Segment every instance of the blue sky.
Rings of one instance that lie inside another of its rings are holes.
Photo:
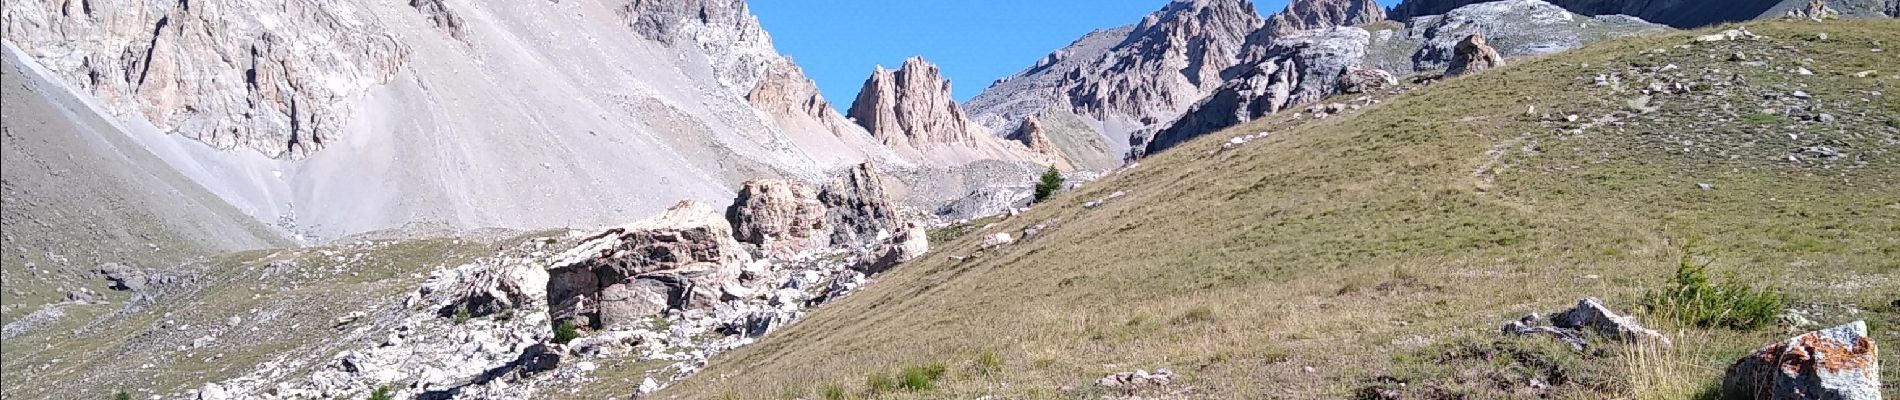
[[[963,102],[979,93],[994,80],[1015,73],[1092,30],[1136,23],[1145,15],[1166,5],[1168,0],[752,0],[750,6],[774,40],[779,51],[792,57],[819,85],[824,95],[842,111],[848,107],[876,64],[894,68],[909,56],[919,55],[939,65],[953,84],[954,97]],[[1265,16],[1283,8],[1286,0],[1258,0],[1255,7]]]

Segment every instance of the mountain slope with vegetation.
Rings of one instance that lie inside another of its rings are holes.
[[[1784,294],[1789,306],[1821,325],[1867,319],[1878,341],[1900,341],[1892,327],[1900,323],[1900,257],[1900,103],[1893,100],[1900,73],[1889,46],[1900,42],[1900,21],[1751,22],[1751,34],[1721,35],[1733,25],[1614,41],[1408,90],[1327,119],[1286,112],[1194,140],[1006,219],[962,228],[927,258],[898,267],[862,290],[749,347],[721,356],[696,377],[656,394],[663,398],[1065,398],[1112,396],[1096,379],[1125,371],[1168,369],[1178,375],[1160,396],[1183,398],[1377,398],[1377,388],[1399,383],[1479,397],[1680,398],[1709,393],[1733,359],[1799,328],[1784,322],[1742,329],[1703,326],[1639,304],[1666,288],[1683,262],[1708,265],[1722,282]],[[1498,323],[1569,304],[1595,296],[1677,338],[1677,347],[1658,351],[1575,354],[1521,342],[1522,354],[1545,355],[1546,375],[1502,377],[1491,387],[1467,388],[1464,375],[1496,372],[1455,369],[1461,345],[1496,341]],[[993,247],[996,232],[1022,239]]]

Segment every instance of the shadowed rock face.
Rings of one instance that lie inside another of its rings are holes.
[[[1807,0],[1726,0],[1722,1],[1702,0],[1554,0],[1553,3],[1580,14],[1589,15],[1627,15],[1680,28],[1690,28],[1719,23],[1778,16],[1789,10],[1804,6]],[[1462,6],[1486,2],[1486,0],[1407,0],[1396,6],[1389,13],[1395,19],[1408,19],[1412,17],[1442,14]],[[1881,9],[1892,10],[1892,3],[1882,4],[1884,0],[1832,0],[1830,4],[1847,16],[1869,17],[1884,14],[1891,17],[1895,12]]]

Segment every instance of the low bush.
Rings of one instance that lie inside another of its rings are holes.
[[[553,342],[561,344],[566,344],[571,341],[580,337],[580,333],[571,321],[563,321],[555,326],[554,331]]]
[[[1752,330],[1775,324],[1786,302],[1785,296],[1773,289],[1762,289],[1743,284],[1734,279],[1714,282],[1710,279],[1708,270],[1711,262],[1697,263],[1686,255],[1679,264],[1674,278],[1667,288],[1649,293],[1643,301],[1644,308],[1655,315],[1674,319],[1682,324],[1706,328],[1726,328],[1740,330]]]

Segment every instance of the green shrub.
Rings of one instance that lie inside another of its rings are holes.
[[[1656,314],[1674,318],[1680,323],[1707,328],[1719,327],[1740,330],[1751,330],[1775,324],[1786,302],[1785,296],[1774,290],[1753,288],[1731,279],[1721,282],[1711,282],[1708,270],[1710,263],[1697,264],[1686,255],[1679,264],[1674,278],[1668,288],[1649,293],[1642,302],[1646,310]]]
[[[131,395],[125,391],[121,390],[116,393],[113,397],[114,400],[131,400]]]
[[[369,400],[393,400],[394,398],[393,388],[387,385],[383,385],[374,390],[369,396]]]
[[[826,384],[821,390],[822,397],[826,400],[843,400],[848,398],[848,394],[842,386],[835,384]]]
[[[1033,203],[1040,203],[1047,199],[1060,190],[1064,179],[1060,171],[1052,165],[1041,177],[1039,182],[1035,188],[1034,198]]]
[[[555,326],[553,341],[560,344],[566,344],[575,339],[580,337],[580,333],[571,321],[563,321]]]
[[[465,308],[459,308],[454,315],[454,322],[456,325],[460,325],[464,324],[471,319],[471,313]]]
[[[1202,306],[1190,309],[1182,315],[1175,318],[1174,322],[1178,325],[1214,321],[1216,318],[1215,312],[1210,308]]]
[[[896,380],[889,375],[882,373],[874,372],[866,376],[865,385],[868,392],[874,397],[879,394],[893,392],[897,390],[899,386]]]
[[[915,366],[905,368],[902,372],[902,385],[904,389],[913,392],[920,392],[932,390],[937,382],[946,374],[947,368],[941,363]]]
[[[1003,360],[997,353],[987,351],[978,355],[975,361],[974,366],[975,371],[984,375],[989,375],[998,372],[1002,369]]]

